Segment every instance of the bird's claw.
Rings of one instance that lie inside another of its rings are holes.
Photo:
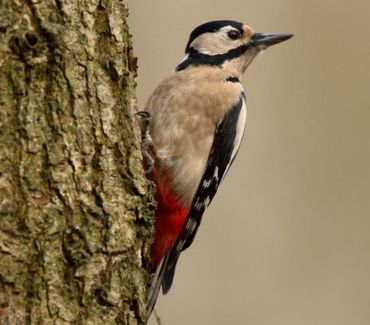
[[[155,164],[156,148],[150,135],[149,130],[149,125],[151,117],[150,113],[146,111],[140,111],[136,113],[138,118],[140,126],[142,138],[142,157],[143,155],[145,174],[149,176],[152,172]]]

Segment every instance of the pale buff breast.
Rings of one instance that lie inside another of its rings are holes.
[[[218,68],[206,67],[202,68],[198,67],[184,70],[169,77],[160,84],[149,99],[146,108],[152,115],[150,127],[150,132],[157,150],[156,168],[164,168],[171,171],[173,182],[173,188],[183,200],[183,203],[189,206],[194,196],[205,169],[206,164],[213,140],[215,129],[227,111],[238,101],[242,88],[240,83],[225,82],[230,75]]]

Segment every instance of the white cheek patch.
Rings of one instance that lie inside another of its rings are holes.
[[[238,43],[236,46],[235,40],[231,40],[228,36],[227,33],[232,30],[236,31],[238,30],[230,26],[226,26],[215,32],[205,33],[199,36],[191,43],[190,47],[191,47],[204,54],[210,55],[214,55],[223,54],[236,47],[241,44]]]

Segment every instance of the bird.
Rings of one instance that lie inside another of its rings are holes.
[[[150,158],[146,162],[147,177],[155,183],[156,187],[155,199],[157,203],[154,225],[155,233],[150,255],[152,278],[147,295],[147,318],[154,308],[161,286],[163,294],[167,294],[172,285],[176,267],[180,254],[191,245],[200,226],[204,212],[211,202],[237,154],[244,132],[246,120],[246,96],[240,78],[254,58],[262,51],[272,45],[288,40],[294,34],[286,33],[257,33],[249,26],[235,20],[216,20],[201,24],[191,32],[185,50],[185,56],[172,73],[160,83],[149,98],[141,115],[145,120],[152,145],[145,156]]]

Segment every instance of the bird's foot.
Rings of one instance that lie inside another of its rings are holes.
[[[138,118],[141,131],[142,139],[142,150],[143,162],[146,176],[152,173],[154,167],[156,152],[156,148],[151,137],[149,133],[149,125],[151,117],[150,113],[146,111],[140,111],[136,113]]]

